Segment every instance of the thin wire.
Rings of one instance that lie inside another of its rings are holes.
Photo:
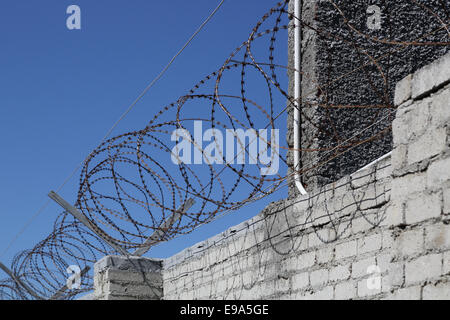
[[[221,7],[226,0],[221,0],[221,1],[211,14],[204,21],[183,46],[175,55],[157,76],[143,91],[127,109],[107,132],[101,141],[102,144],[117,126],[136,105],[146,94],[162,77],[170,67],[176,59],[188,46],[198,34],[206,25],[213,17]],[[28,220],[23,228],[19,232],[12,240],[7,247],[0,256],[0,259],[2,259],[12,246],[31,224],[44,210],[49,204],[51,200],[47,200],[41,208]],[[72,172],[64,182],[58,187],[56,192],[59,192],[68,182],[86,161],[87,156]]]

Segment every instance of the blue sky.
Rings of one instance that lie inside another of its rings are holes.
[[[53,223],[61,209],[53,202],[40,214],[4,255],[7,245],[46,201],[48,191],[58,188],[72,171],[99,143],[107,131],[217,5],[219,1],[206,0],[172,1],[136,0],[131,1],[81,0],[1,0],[0,5],[0,143],[1,150],[0,183],[0,260],[8,265],[16,252],[32,247],[52,230]],[[175,101],[206,75],[216,70],[236,47],[246,40],[250,32],[261,16],[277,3],[272,0],[226,0],[224,5],[213,19],[176,61],[165,75],[114,131],[113,135],[142,128],[161,107]],[[286,197],[286,189],[270,197],[245,207],[191,234],[154,248],[150,254],[155,257],[167,257],[199,241],[207,238],[255,215],[269,202]],[[81,7],[82,30],[71,30],[66,29],[66,8],[73,3]],[[61,195],[72,203],[76,200],[79,176],[78,171],[61,191]],[[287,56],[283,47],[278,53],[279,63],[286,64]],[[285,106],[285,100],[279,100],[280,109]]]

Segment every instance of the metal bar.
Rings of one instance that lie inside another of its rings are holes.
[[[179,209],[170,216],[161,224],[160,228],[147,238],[147,239],[140,248],[136,250],[133,254],[133,256],[141,256],[145,254],[151,247],[151,242],[161,237],[164,233],[163,229],[167,229],[172,225],[181,218],[182,214],[188,210],[195,204],[195,199],[189,198]]]
[[[50,297],[50,300],[57,300],[62,296],[64,292],[68,290],[68,288],[67,284],[62,287],[54,294]],[[86,273],[90,271],[91,267],[87,266],[80,272],[80,276],[83,277]]]
[[[120,246],[112,242],[107,239],[94,228],[91,223],[78,209],[71,205],[61,197],[55,192],[51,191],[48,196],[57,203],[68,212],[71,214],[88,228],[93,232],[103,239],[106,243],[114,249],[122,254],[122,255],[129,256],[128,252]]]
[[[11,272],[4,264],[0,262],[0,269],[2,269],[12,280],[16,282],[16,284],[24,288],[30,295],[39,300],[43,300],[43,298],[41,297],[33,290],[24,283]]]

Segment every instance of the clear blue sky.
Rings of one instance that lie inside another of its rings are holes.
[[[39,0],[1,0],[0,5],[0,143],[1,150],[0,183],[0,256],[18,232],[46,201],[48,192],[58,187],[76,166],[94,149],[111,126],[218,4],[218,0],[165,1],[143,0],[126,1],[122,0]],[[147,122],[160,107],[175,101],[204,76],[217,69],[234,49],[245,40],[258,19],[277,2],[270,0],[227,0],[219,12],[178,59],[160,82],[156,85],[115,130],[113,135],[145,127]],[[285,191],[243,208],[191,234],[175,240],[154,249],[151,254],[156,257],[169,256],[199,241],[207,238],[255,215],[269,202],[287,196]],[[32,247],[52,230],[53,223],[61,208],[51,203],[0,260],[7,264],[16,252]],[[80,5],[82,12],[82,30],[69,31],[66,27],[66,8],[72,4]],[[59,194],[72,203],[76,200],[79,173],[78,171]],[[280,62],[286,64],[286,52],[281,50]],[[279,102],[280,110],[285,104],[284,100]]]

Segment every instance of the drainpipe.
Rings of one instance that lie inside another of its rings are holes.
[[[299,109],[301,105],[301,56],[301,25],[300,20],[302,16],[302,11],[301,6],[302,0],[294,0],[294,69],[295,67],[294,76],[294,98],[295,102],[294,109],[294,122],[293,126],[294,134],[294,177],[295,185],[302,196],[307,194],[307,193],[301,182],[299,171],[300,167],[300,111]]]

